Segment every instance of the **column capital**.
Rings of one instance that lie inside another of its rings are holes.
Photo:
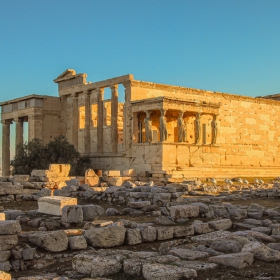
[[[118,88],[118,84],[112,84],[114,85],[110,85],[110,89],[113,90],[115,90],[115,92]]]
[[[71,96],[73,99],[78,99],[78,93],[76,92],[74,93],[72,93]]]
[[[84,90],[83,92],[84,96],[85,94],[86,96],[91,94],[92,90],[87,89],[89,90]]]
[[[4,120],[6,119],[0,121],[2,122],[0,123],[4,124],[8,124],[8,125],[12,124],[12,120]]]

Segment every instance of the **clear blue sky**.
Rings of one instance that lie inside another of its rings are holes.
[[[88,80],[92,82],[130,73],[134,74],[135,79],[252,96],[280,93],[280,48],[280,0],[112,0],[83,0],[79,1],[29,0],[0,0],[0,70],[0,102],[30,94],[57,95],[57,87],[52,80],[68,68],[73,68],[79,73],[83,72],[88,74]]]

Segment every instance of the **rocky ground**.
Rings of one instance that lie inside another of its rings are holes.
[[[100,190],[79,184],[77,180],[70,180],[65,188],[54,194],[78,198],[78,206],[65,206],[61,217],[38,213],[38,199],[50,194],[46,187],[38,187],[24,197],[20,194],[3,194],[0,204],[1,213],[5,213],[7,222],[0,222],[0,269],[10,273],[13,279],[27,280],[56,279],[107,279],[253,279],[280,279],[280,208],[279,200],[280,192],[279,183],[269,181],[262,185],[250,184],[242,187],[236,182],[230,186],[207,184],[198,181],[170,185],[159,187],[147,182],[126,183],[119,186],[108,186]],[[10,239],[17,234],[18,240],[11,244]]]

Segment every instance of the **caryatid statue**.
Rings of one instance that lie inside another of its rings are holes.
[[[177,121],[178,133],[178,142],[186,142],[186,131],[185,122],[183,118],[183,112],[181,111],[179,111],[179,116]]]
[[[167,121],[165,115],[166,110],[165,112],[165,110],[161,110],[160,123],[160,141],[162,142],[166,141],[168,137],[167,126]]]
[[[213,115],[213,119],[211,123],[212,133],[212,139],[211,144],[216,144],[218,130],[217,119],[217,115]]]
[[[194,122],[195,136],[195,144],[198,144],[199,140],[200,142],[201,132],[200,117],[200,113],[197,113],[196,116],[196,118]]]
[[[145,127],[146,142],[148,143],[152,142],[153,138],[152,129],[152,122],[150,118],[150,112],[148,111],[146,111],[146,118],[144,119]]]

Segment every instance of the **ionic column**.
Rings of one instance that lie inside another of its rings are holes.
[[[16,120],[15,118],[16,128],[16,147],[23,144],[23,119],[21,118],[17,118]]]
[[[8,121],[2,120],[2,176],[10,176],[10,123],[12,122]]]
[[[112,152],[116,154],[117,153],[118,143],[118,85],[116,84],[110,87],[111,89],[111,134],[112,148]]]
[[[73,94],[75,95],[72,95],[72,130],[72,143],[76,149],[77,151],[78,147],[78,130],[79,120],[78,103],[78,98],[77,94]]]
[[[91,144],[90,137],[90,132],[91,114],[91,110],[90,97],[91,93],[90,91],[86,91],[85,94],[85,122],[84,139],[84,153],[89,154],[90,152],[90,142]]]
[[[97,152],[102,153],[103,153],[103,108],[104,92],[104,88],[100,88],[99,90],[98,97],[98,112],[97,129]]]

